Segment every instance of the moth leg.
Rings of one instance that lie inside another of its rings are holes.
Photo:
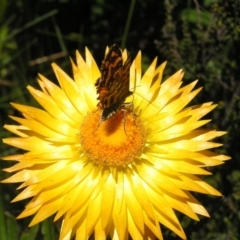
[[[131,102],[126,102],[128,103],[123,103],[121,106],[121,111],[125,112],[124,113],[124,118],[123,122],[124,130],[125,133],[128,137],[126,130],[126,122],[127,114],[129,111],[132,112],[133,116],[135,115],[134,110],[134,104]]]
[[[97,109],[92,111],[94,113],[96,113],[98,111],[98,107]]]
[[[124,131],[126,135],[127,136],[128,136],[126,130],[126,119],[128,111],[127,109],[123,108],[122,107],[121,111],[124,112],[124,118],[123,123]]]
[[[125,111],[130,111],[132,114],[133,119],[134,117],[134,123],[137,128],[136,120],[136,116],[139,116],[135,113],[134,109],[134,105],[133,102],[128,102],[123,104],[122,103],[123,109],[127,110]]]
[[[92,133],[93,135],[99,127],[102,121],[102,116],[103,110],[101,110],[100,117],[98,123],[96,127]]]

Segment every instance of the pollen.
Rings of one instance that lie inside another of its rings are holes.
[[[141,122],[139,118],[131,113],[119,110],[111,117],[103,122],[99,123],[100,117],[100,111],[92,112],[87,115],[84,120],[81,127],[81,133],[80,142],[86,154],[92,162],[100,166],[124,166],[132,162],[135,158],[140,156],[144,147],[145,143],[145,131]]]

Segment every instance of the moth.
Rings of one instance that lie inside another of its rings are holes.
[[[97,79],[95,84],[98,95],[98,99],[99,101],[97,105],[101,111],[100,120],[99,124],[109,118],[115,114],[117,110],[125,107],[124,103],[127,97],[133,93],[129,89],[129,74],[131,63],[131,58],[129,53],[127,59],[123,64],[122,54],[121,50],[117,44],[113,44],[110,48],[103,61],[101,67],[101,77]]]

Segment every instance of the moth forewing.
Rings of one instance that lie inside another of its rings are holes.
[[[125,50],[122,52],[118,45],[114,43],[109,49],[102,62],[101,69],[101,77],[97,80],[95,84],[98,95],[98,99],[99,101],[97,106],[101,111],[98,127],[100,123],[106,120],[114,115],[118,110],[123,110],[126,114],[128,111],[128,109],[125,109],[125,100],[133,93],[129,89],[131,58],[130,54]]]

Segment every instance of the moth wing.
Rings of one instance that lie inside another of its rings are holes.
[[[115,75],[114,77],[114,81],[108,93],[104,98],[102,102],[104,107],[104,108],[109,107],[114,104],[118,102],[119,106],[123,103],[124,103],[125,99],[133,93],[130,91],[129,90],[129,74],[131,63],[131,59],[129,56],[128,58],[124,64]]]
[[[106,87],[110,88],[114,82],[115,81],[115,77],[114,77],[119,70],[122,66],[123,64],[122,57],[122,53],[118,45],[116,44],[115,44],[111,46],[102,63],[101,68],[101,78],[97,80],[96,84],[97,90],[101,90],[102,87]]]

